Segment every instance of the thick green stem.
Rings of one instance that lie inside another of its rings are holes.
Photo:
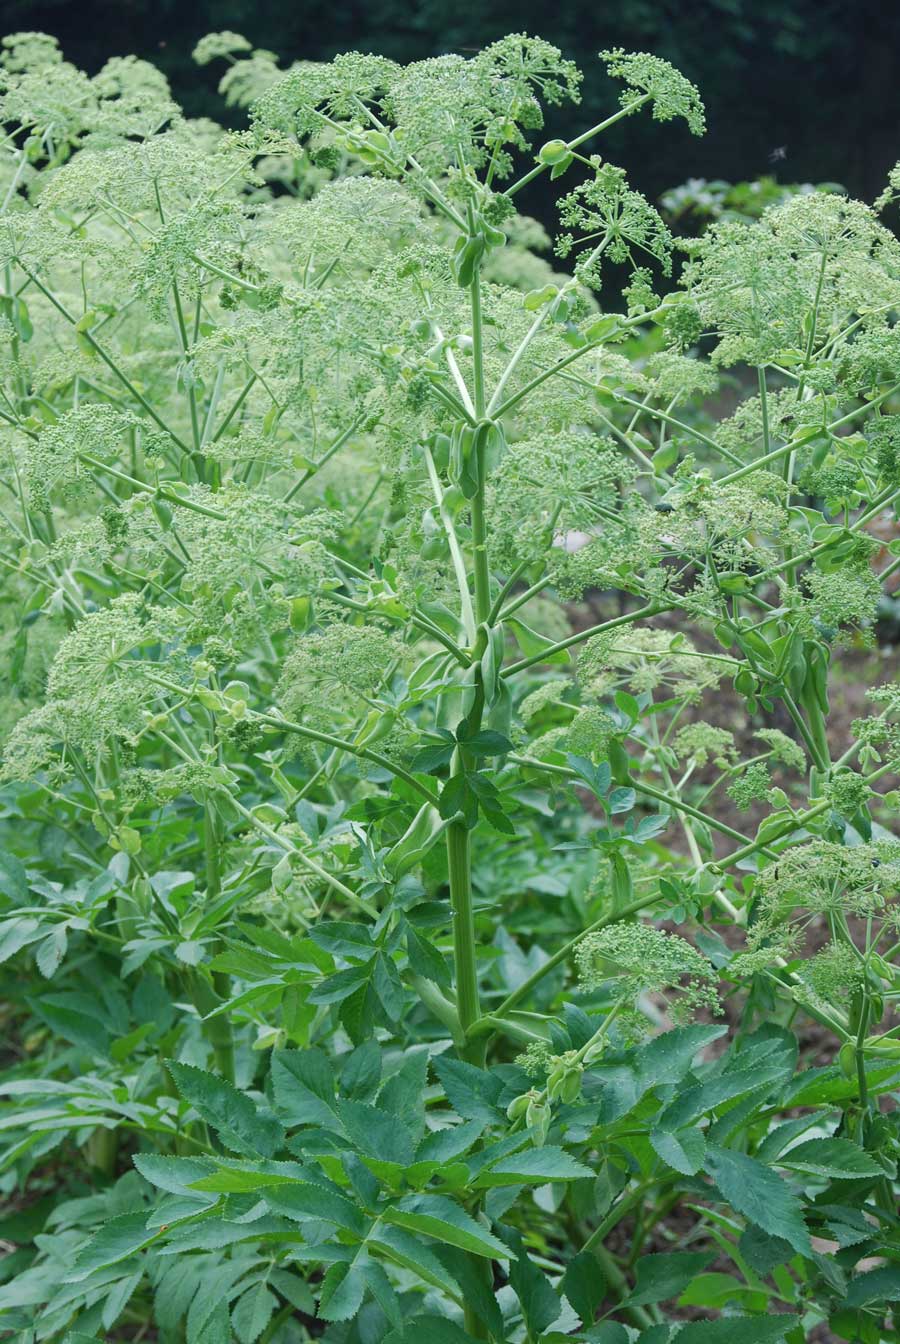
[[[628,1297],[631,1292],[626,1276],[613,1256],[602,1244],[596,1243],[591,1247],[590,1252],[597,1261],[609,1287],[620,1300]],[[637,1326],[643,1329],[652,1326],[653,1318],[645,1308],[640,1306],[625,1306],[622,1312]]]
[[[448,871],[452,912],[457,1011],[461,1030],[465,1036],[480,1016],[480,1003],[478,985],[474,920],[471,881],[470,833],[463,822],[455,821],[448,827],[447,836]],[[471,1063],[481,1063],[484,1057],[484,1042],[477,1040],[467,1042],[462,1053]]]
[[[481,1016],[479,994],[471,874],[471,838],[469,828],[462,819],[454,819],[447,829],[448,876],[453,917],[453,935],[456,984],[456,1007],[462,1036],[466,1041],[460,1053],[471,1063],[484,1066],[486,1044],[481,1039],[467,1040],[468,1033]],[[474,586],[474,619],[477,627],[486,627],[491,611],[490,578],[487,550],[484,506],[485,484],[485,462],[483,449],[479,446],[477,464],[477,488],[471,504]],[[473,406],[478,420],[485,416],[486,395],[480,277],[477,268],[469,288],[472,325],[473,357]],[[470,732],[477,732],[480,726],[484,702],[483,689],[478,681],[467,721]],[[454,776],[465,770],[466,764],[458,749],[451,766]],[[474,213],[470,205],[467,213],[469,234],[475,233]],[[485,637],[483,630],[479,630],[475,658],[480,657],[479,648]],[[472,1326],[469,1331],[477,1338],[484,1338]]]
[[[865,1066],[864,1045],[870,1014],[870,1006],[867,999],[863,999],[858,1011],[858,1021],[855,1057],[859,1097],[860,1119],[858,1138],[861,1145],[865,1143],[867,1114],[869,1107],[868,1083]]]
[[[439,514],[445,530],[460,597],[462,623],[470,644],[475,642],[476,620],[470,594],[464,554],[456,534],[454,521],[446,505],[443,486],[438,475],[430,449],[426,447],[424,451],[424,457]]]
[[[805,688],[802,703],[809,723],[811,735],[816,745],[816,766],[823,774],[829,770],[831,761],[830,748],[827,732],[827,718],[814,693],[809,693]]]
[[[479,625],[487,624],[491,608],[490,581],[487,548],[486,522],[484,511],[484,491],[483,487],[484,469],[483,450],[479,448],[478,468],[479,490],[471,502],[473,548],[475,612],[476,620]]]
[[[781,690],[781,697],[816,767],[821,771],[827,770],[829,758],[828,745],[821,714],[810,708],[808,702],[806,706],[810,721],[808,724],[800,709],[786,687]]]
[[[205,1022],[205,1030],[219,1072],[229,1082],[234,1082],[234,1045],[232,1023],[227,1013],[220,1013]],[[204,841],[206,861],[206,874],[207,900],[210,904],[216,900],[221,891],[221,876],[217,828],[212,806],[207,805],[204,816]],[[213,989],[217,999],[227,1003],[232,997],[231,977],[221,972],[214,972],[212,978]]]
[[[491,609],[490,582],[485,513],[485,480],[486,468],[483,436],[478,436],[476,469],[477,477],[477,489],[471,505],[475,608],[476,624],[484,624],[488,621]],[[476,268],[470,291],[472,320],[474,401],[475,414],[479,420],[484,417],[486,401],[484,363],[483,332],[480,274]]]
[[[107,1178],[112,1179],[115,1175],[118,1152],[118,1136],[116,1130],[98,1126],[90,1135],[85,1146],[85,1155],[89,1165],[95,1168]]]

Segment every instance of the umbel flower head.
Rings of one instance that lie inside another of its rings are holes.
[[[768,745],[772,760],[790,769],[802,772],[806,767],[806,758],[802,747],[778,729],[772,728],[763,728],[755,732],[754,736]]]
[[[707,327],[717,331],[721,340],[712,358],[724,368],[742,361],[761,365],[788,348],[805,349],[813,310],[816,314],[807,364],[821,351],[826,354],[829,334],[873,305],[873,293],[879,306],[898,294],[900,251],[896,239],[878,223],[869,207],[838,195],[816,192],[768,209],[756,224],[723,220],[705,234],[686,270],[686,279]],[[888,330],[880,318],[873,343],[864,330],[847,348],[847,380],[860,386],[871,382],[874,355],[875,373],[881,373]],[[863,369],[853,357],[857,347],[866,352]]]
[[[728,794],[741,810],[745,810],[754,802],[765,798],[770,785],[769,772],[764,762],[754,762],[738,774],[727,790]]]
[[[251,43],[240,34],[227,30],[206,34],[196,45],[192,53],[194,61],[199,65],[206,65],[214,60],[232,57],[238,53],[251,51]]]
[[[525,148],[524,132],[542,127],[542,104],[554,105],[565,99],[577,100],[581,76],[576,66],[548,42],[515,33],[492,44],[471,59],[449,54],[402,67],[384,57],[347,52],[327,64],[300,63],[263,93],[253,106],[254,121],[261,131],[273,130],[303,138],[334,130],[378,170],[392,172],[412,155],[425,171],[441,173],[463,158],[469,166],[481,166],[492,159],[497,177],[508,173],[512,164],[505,146]],[[372,131],[373,121],[386,129]]]
[[[890,840],[852,846],[846,846],[816,838],[805,845],[795,846],[762,871],[757,879],[760,915],[753,931],[770,929],[801,913],[853,915],[865,918],[889,913],[888,903],[900,892],[900,843]],[[849,773],[837,777],[841,782],[837,788],[853,790],[853,800],[858,804],[862,795],[856,782],[861,778]]]
[[[643,993],[675,993],[671,1014],[677,1022],[684,1022],[703,1009],[717,1015],[720,1011],[715,970],[708,960],[681,937],[641,923],[618,923],[585,936],[576,947],[575,958],[580,982],[585,989],[596,989],[610,981],[620,981],[622,1001],[632,1003]]]
[[[678,117],[684,118],[693,134],[702,135],[706,129],[704,108],[698,89],[667,61],[645,52],[627,53],[621,48],[612,48],[600,53],[611,77],[621,79],[628,87],[621,97],[622,106],[631,106],[643,96],[649,96],[654,120],[668,121]]]
[[[363,698],[376,690],[387,674],[398,651],[398,645],[391,636],[373,626],[355,626],[342,622],[336,622],[320,631],[300,638],[286,658],[278,690],[279,701],[287,713],[294,713],[311,704],[333,704],[340,694]]]
[[[699,766],[705,766],[710,756],[719,768],[727,768],[736,758],[734,735],[728,730],[699,720],[680,729],[673,740],[673,749],[681,761],[693,761]]]
[[[46,700],[18,721],[3,746],[2,779],[26,780],[53,763],[70,748],[91,755],[101,752],[113,737],[126,742],[140,724],[140,709],[150,696],[145,674],[151,664],[137,655],[155,636],[142,617],[140,596],[131,593],[121,595],[106,607],[89,614],[61,641],[47,675]]]
[[[703,691],[716,687],[722,676],[722,665],[711,659],[705,659],[689,640],[663,629],[631,628],[624,634],[614,633],[595,636],[585,643],[578,661],[578,679],[587,691],[597,694],[622,681],[635,693],[651,692],[660,686],[672,687],[677,695],[696,701]]]
[[[616,263],[628,263],[635,269],[638,264],[636,254],[647,254],[658,262],[666,275],[671,271],[672,236],[661,217],[642,194],[629,187],[623,170],[608,163],[598,168],[595,178],[581,184],[558,202],[561,222],[569,232],[562,234],[557,243],[557,252],[562,257],[567,257],[576,246],[587,245],[576,261],[575,271],[579,280],[588,287],[600,288],[600,262],[605,257]]]
[[[861,988],[866,976],[866,962],[849,944],[832,942],[802,964],[800,973],[813,998],[828,1004],[849,1004],[854,994]]]

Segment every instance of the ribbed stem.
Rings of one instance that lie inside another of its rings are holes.
[[[448,828],[447,837],[448,872],[453,920],[453,931],[457,1012],[462,1030],[465,1035],[480,1017],[480,1004],[478,987],[475,934],[470,869],[470,833],[463,822],[455,821]],[[462,1051],[464,1057],[473,1063],[482,1062],[484,1055],[484,1040],[467,1042]]]
[[[228,1015],[224,1013],[211,1018],[204,1024],[207,1039],[212,1049],[217,1069],[228,1082],[234,1082],[234,1045],[232,1024]],[[204,836],[206,860],[207,901],[215,900],[221,892],[221,878],[217,829],[211,808],[207,807],[204,817]],[[229,975],[214,971],[212,979],[213,990],[218,1001],[227,1002],[231,999],[231,980]]]

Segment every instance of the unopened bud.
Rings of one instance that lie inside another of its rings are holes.
[[[519,1120],[526,1112],[530,1103],[530,1093],[524,1093],[514,1098],[509,1104],[506,1110],[507,1118],[511,1121]]]
[[[535,1147],[542,1147],[546,1140],[551,1122],[551,1111],[546,1099],[540,1094],[536,1094],[530,1099],[526,1112],[526,1124],[532,1133],[532,1141]]]
[[[538,160],[543,164],[552,166],[565,160],[566,156],[570,154],[569,146],[561,139],[554,139],[545,143],[538,152]]]

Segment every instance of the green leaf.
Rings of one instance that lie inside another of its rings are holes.
[[[231,1312],[231,1322],[240,1344],[253,1344],[266,1327],[278,1303],[277,1299],[264,1282],[259,1282],[240,1297]]]
[[[595,1174],[591,1169],[579,1162],[561,1147],[545,1146],[538,1149],[532,1147],[498,1161],[488,1169],[481,1172],[474,1184],[478,1188],[582,1179],[591,1179]]]
[[[403,1010],[404,998],[403,987],[393,959],[380,953],[372,961],[372,985],[389,1021],[397,1023]]]
[[[501,1229],[504,1239],[515,1254],[509,1265],[509,1281],[519,1300],[529,1336],[535,1338],[557,1320],[561,1311],[561,1300],[545,1275],[529,1256],[521,1234],[510,1226]]]
[[[109,1033],[100,1016],[103,1011],[102,1006],[95,1001],[87,1001],[87,996],[76,993],[49,994],[43,992],[39,995],[29,996],[26,1001],[36,1014],[58,1035],[82,1049],[106,1056],[109,1048]]]
[[[447,960],[438,948],[425,937],[419,935],[411,926],[406,929],[406,948],[411,970],[416,974],[444,988],[450,987],[452,981]]]
[[[39,945],[35,954],[36,965],[43,976],[48,979],[52,978],[62,961],[66,953],[68,942],[67,925],[58,923],[49,934]]]
[[[15,904],[22,904],[27,901],[30,888],[25,868],[18,858],[3,848],[0,852],[0,895],[6,898]]]
[[[409,1270],[425,1283],[430,1284],[451,1295],[459,1295],[460,1288],[453,1274],[436,1255],[434,1250],[417,1236],[411,1235],[399,1227],[386,1225],[382,1222],[376,1224],[367,1241],[369,1248],[377,1249],[391,1261]]]
[[[855,1076],[850,1079],[836,1067],[830,1066],[825,1068],[805,1071],[797,1076],[794,1086],[785,1093],[781,1099],[783,1106],[798,1107],[814,1106],[839,1102],[857,1096],[859,1084]],[[891,1090],[900,1082],[900,1066],[896,1063],[885,1064],[877,1061],[866,1063],[866,1079],[870,1095],[878,1095]]]
[[[366,1286],[366,1279],[361,1266],[343,1263],[338,1263],[330,1266],[323,1280],[319,1301],[319,1316],[326,1321],[337,1322],[348,1320],[356,1314],[362,1302]]]
[[[759,1290],[750,1289],[732,1274],[717,1272],[699,1274],[684,1290],[678,1298],[679,1307],[693,1306],[705,1308],[709,1310],[720,1310],[740,1305],[752,1310],[755,1305],[765,1305],[765,1293],[760,1299]]]
[[[606,1293],[606,1281],[596,1259],[588,1252],[580,1252],[570,1259],[561,1282],[561,1288],[566,1298],[585,1326],[591,1324]]]
[[[641,717],[641,708],[637,699],[628,692],[623,690],[618,690],[614,697],[616,706],[634,723]]]
[[[790,1315],[775,1316],[767,1315],[748,1317],[726,1317],[716,1321],[689,1322],[677,1335],[677,1344],[778,1344],[797,1323],[797,1317]]]
[[[451,820],[460,812],[468,829],[473,829],[477,821],[478,799],[469,784],[469,777],[463,773],[458,773],[446,781],[441,790],[438,802],[439,814],[446,820]]]
[[[876,1301],[891,1302],[900,1301],[900,1265],[885,1265],[855,1277],[848,1286],[845,1302],[847,1306],[858,1308]]]
[[[777,1159],[777,1165],[788,1169],[836,1179],[853,1179],[884,1176],[884,1170],[874,1158],[850,1139],[838,1137],[808,1140],[792,1148]]]
[[[281,1050],[273,1052],[271,1070],[272,1086],[277,1109],[287,1123],[293,1125],[313,1124],[327,1127],[335,1124],[335,1087],[332,1067],[326,1056],[317,1049],[303,1050]]]
[[[665,832],[671,824],[671,819],[668,815],[660,814],[652,814],[641,818],[634,831],[634,839],[644,843]]]
[[[398,1295],[384,1269],[378,1261],[366,1258],[363,1268],[367,1289],[384,1313],[392,1325],[399,1325],[402,1319],[402,1311]]]
[[[311,1315],[315,1313],[315,1302],[307,1285],[298,1275],[282,1269],[274,1269],[269,1275],[268,1282],[283,1298],[300,1312]]]
[[[365,1102],[373,1101],[381,1083],[382,1067],[381,1049],[375,1041],[369,1040],[361,1044],[348,1054],[342,1057],[340,1076],[340,1090],[347,1099]]]
[[[728,1029],[723,1026],[696,1025],[672,1029],[655,1037],[637,1051],[635,1058],[635,1068],[644,1089],[657,1084],[679,1083],[690,1070],[694,1060],[701,1051],[724,1035]]]
[[[484,729],[466,739],[463,744],[466,750],[478,758],[489,757],[506,754],[513,750],[513,744],[506,736],[494,730]]]
[[[755,1092],[765,1095],[775,1083],[782,1081],[790,1073],[790,1065],[781,1060],[769,1064],[761,1063],[756,1067],[734,1070],[710,1077],[695,1086],[684,1088],[660,1114],[657,1123],[657,1128],[675,1132],[681,1130],[724,1103]]]
[[[706,1141],[702,1131],[694,1127],[687,1127],[673,1133],[656,1129],[652,1130],[649,1137],[653,1149],[664,1162],[675,1170],[686,1175],[695,1175],[702,1167],[706,1150]]]
[[[367,959],[373,955],[377,949],[374,943],[371,929],[365,925],[346,921],[328,921],[316,925],[310,932],[310,936],[317,946],[336,956]]]
[[[65,1282],[80,1282],[96,1272],[128,1258],[153,1242],[161,1235],[160,1230],[147,1230],[147,1210],[141,1210],[120,1215],[104,1225],[76,1255],[72,1272],[65,1277]]]
[[[456,1344],[472,1344],[472,1337],[458,1325],[445,1318],[432,1315],[424,1315],[405,1322],[403,1327],[392,1331],[383,1339],[382,1344],[427,1344]]]
[[[433,1162],[439,1165],[448,1163],[468,1152],[484,1130],[484,1121],[466,1121],[462,1123],[428,1133],[419,1145],[416,1155],[417,1162]]]
[[[426,1235],[452,1246],[489,1259],[509,1259],[509,1249],[486,1228],[449,1199],[438,1195],[411,1195],[385,1210],[383,1217],[388,1222],[410,1231]]]
[[[425,1094],[429,1059],[427,1046],[415,1046],[405,1052],[402,1064],[385,1083],[378,1098],[379,1110],[385,1111],[398,1117],[418,1145],[425,1130]]]
[[[186,1324],[187,1344],[229,1344],[230,1321],[228,1309],[228,1298],[231,1287],[240,1278],[246,1267],[246,1262],[239,1259],[210,1268],[199,1278],[199,1285],[189,1307]]]
[[[605,799],[608,790],[612,781],[612,772],[609,764],[606,760],[595,766],[589,759],[569,753],[567,757],[568,764],[590,790],[601,800]]]
[[[675,1252],[644,1255],[637,1260],[635,1289],[626,1300],[632,1306],[655,1304],[677,1297],[689,1283],[707,1267],[714,1258],[714,1254],[705,1252]]]
[[[677,444],[670,441],[654,452],[650,458],[656,474],[663,474],[678,461],[679,449]]]
[[[251,1193],[280,1186],[308,1183],[309,1171],[299,1162],[246,1161],[222,1157],[218,1157],[208,1163],[211,1172],[190,1183],[190,1189],[216,1193]]]
[[[195,1183],[207,1178],[215,1172],[215,1164],[211,1159],[167,1156],[158,1154],[138,1153],[132,1159],[135,1166],[143,1178],[156,1187],[169,1193],[181,1195],[192,1195]]]
[[[781,1237],[803,1255],[812,1255],[812,1249],[807,1228],[803,1219],[802,1204],[778,1174],[748,1155],[709,1145],[703,1167],[715,1182],[723,1197],[735,1211],[773,1236]]]
[[[553,641],[535,632],[517,617],[512,616],[505,618],[503,623],[510,631],[524,656],[528,658],[536,657],[552,646]],[[570,661],[568,650],[560,650],[541,658],[543,665],[567,665]]]
[[[490,1073],[467,1063],[436,1055],[431,1061],[431,1065],[450,1103],[459,1115],[468,1120],[477,1120],[488,1124],[496,1122],[500,1115],[497,1101],[503,1089],[500,1080]]]
[[[273,1211],[299,1222],[319,1219],[331,1223],[361,1238],[365,1237],[370,1221],[348,1198],[334,1190],[310,1183],[270,1188],[265,1193],[265,1201]]]
[[[455,741],[423,748],[414,755],[410,763],[410,768],[413,773],[432,774],[447,766],[450,762],[456,749]]]
[[[435,1255],[456,1281],[459,1286],[456,1295],[483,1323],[491,1337],[501,1340],[505,1333],[502,1312],[495,1293],[493,1275],[484,1273],[484,1263],[480,1258],[470,1256],[458,1249],[444,1244],[435,1248]]]
[[[365,992],[368,988],[372,972],[370,964],[351,966],[325,978],[308,996],[308,1002],[323,1005],[343,1002],[361,990]]]
[[[0,927],[0,963],[8,960],[25,946],[42,938],[47,926],[36,918],[23,916],[4,920]]]
[[[618,787],[611,792],[608,801],[610,816],[629,812],[635,807],[636,795],[634,788]]]
[[[758,1274],[767,1275],[777,1266],[787,1264],[793,1256],[794,1252],[790,1244],[781,1238],[773,1237],[751,1223],[742,1232],[739,1242],[740,1254]]]
[[[249,1097],[241,1093],[225,1080],[196,1067],[170,1060],[167,1066],[181,1095],[216,1132],[226,1146],[243,1155],[271,1157],[283,1142],[284,1132],[281,1125],[274,1116],[260,1112]]]
[[[340,1121],[348,1137],[356,1149],[364,1156],[383,1162],[406,1166],[412,1163],[414,1156],[414,1146],[408,1130],[396,1116],[376,1107],[357,1102],[341,1101],[338,1110]]]

